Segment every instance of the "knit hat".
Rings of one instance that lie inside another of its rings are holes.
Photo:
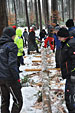
[[[69,37],[69,31],[65,28],[60,28],[58,32],[57,31],[57,36],[62,37],[66,37],[64,38]]]
[[[68,19],[66,22],[66,26],[69,27],[75,26],[74,25],[73,19]]]
[[[60,29],[60,26],[57,26],[53,29],[58,30]]]
[[[16,34],[15,30],[11,27],[5,27],[3,30],[3,35],[7,35],[7,36],[11,37],[15,35],[16,35]]]
[[[11,27],[14,28],[16,31],[16,26],[15,25]]]

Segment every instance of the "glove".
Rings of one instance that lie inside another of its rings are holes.
[[[25,56],[25,52],[23,50],[23,56]]]
[[[20,79],[16,80],[20,83],[21,80]]]

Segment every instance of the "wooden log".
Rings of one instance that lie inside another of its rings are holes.
[[[42,60],[32,60],[32,62],[42,62]],[[48,63],[54,60],[47,60]]]
[[[43,62],[40,60],[34,60],[31,62]]]
[[[42,71],[42,69],[40,68],[38,69],[25,69],[25,71]],[[48,68],[48,71],[53,70],[60,70],[60,68]]]
[[[43,69],[25,69],[25,71],[41,71]]]
[[[46,48],[42,48],[41,55],[42,53],[42,101],[43,109],[43,113],[52,113],[51,106],[50,94],[49,81],[49,73],[47,65],[48,64],[46,54],[47,56],[47,49]]]
[[[38,56],[32,56],[35,57],[42,57],[40,55]]]

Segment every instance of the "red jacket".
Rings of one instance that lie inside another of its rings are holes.
[[[49,40],[49,43],[52,51],[53,49],[54,51],[54,38],[53,37],[49,37],[49,36],[45,39],[44,44],[45,49],[47,47],[47,43]]]

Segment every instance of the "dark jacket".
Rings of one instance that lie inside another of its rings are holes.
[[[62,43],[61,54],[61,70],[63,79],[70,79],[70,76],[73,75],[75,76],[75,38],[71,39],[67,38],[69,39],[65,40],[67,41]]]
[[[75,39],[75,26],[74,26],[70,28],[69,29],[69,33],[71,37],[72,35]]]
[[[35,33],[36,32],[32,31],[29,33],[28,42],[28,47],[29,51],[33,51],[37,49],[37,45],[35,39]]]
[[[58,38],[56,34],[53,35],[55,41],[56,49],[60,49],[61,47],[61,43],[59,39],[58,41]]]
[[[42,30],[39,35],[40,35],[40,39],[41,41],[44,37],[45,39],[46,31],[44,30]]]
[[[6,36],[2,36],[0,39],[0,80],[7,80],[8,81],[13,80],[11,81],[16,80],[20,79],[19,78],[19,73],[17,67],[17,55],[18,49],[16,45],[15,43],[14,45],[14,42],[11,38]]]
[[[28,35],[27,31],[24,31],[23,34],[24,40],[27,40],[28,42]]]

